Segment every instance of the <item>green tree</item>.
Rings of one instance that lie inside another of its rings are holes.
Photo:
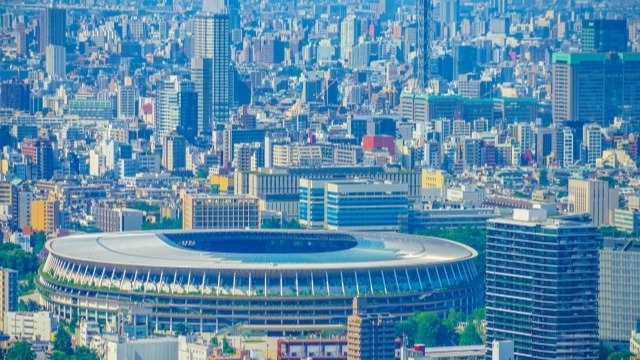
[[[443,320],[434,313],[424,312],[419,312],[404,322],[400,323],[396,326],[396,332],[397,336],[406,336],[410,343],[420,343],[430,347],[450,345],[458,342],[456,333],[454,328],[448,327]]]
[[[545,169],[539,171],[539,184],[542,186],[547,186],[549,185],[548,176],[548,171]]]
[[[189,333],[189,329],[188,328],[185,324],[181,323],[179,323],[175,325],[174,324],[173,329],[175,334],[178,335],[186,335]]]
[[[612,352],[607,358],[607,360],[629,360],[633,355],[632,353],[628,352]]]
[[[66,355],[72,355],[73,351],[71,342],[71,338],[68,332],[63,328],[65,327],[60,326],[57,331],[55,335],[55,339],[53,345],[54,349]]]
[[[235,354],[236,352],[236,350],[232,345],[230,341],[230,340],[225,337],[224,337],[222,341],[222,349],[224,354]]]
[[[46,241],[46,233],[43,231],[39,231],[32,235],[31,240],[31,244],[33,248],[33,253],[35,254],[39,254],[42,250],[44,248]]]
[[[8,351],[6,355],[5,360],[36,360],[36,354],[32,349],[30,343],[24,340],[21,340],[14,343],[13,345]]]
[[[99,360],[99,359],[98,355],[87,347],[82,346],[78,346],[80,347],[77,347],[74,354],[72,358],[74,360]]]
[[[467,324],[460,337],[459,346],[473,345],[480,345],[484,343],[473,321],[468,321]]]

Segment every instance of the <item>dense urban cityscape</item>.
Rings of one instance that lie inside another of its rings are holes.
[[[11,360],[53,359],[92,360],[437,360],[640,360],[640,2],[633,0],[341,0],[337,1],[171,0],[5,0],[0,2],[0,299],[0,358]]]

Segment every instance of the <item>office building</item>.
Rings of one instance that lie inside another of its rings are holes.
[[[33,200],[31,203],[31,226],[34,231],[43,231],[47,234],[55,233],[60,226],[60,203],[56,200]]]
[[[52,7],[41,9],[39,20],[39,34],[38,45],[40,53],[44,53],[49,45],[59,46],[64,47],[66,43],[65,39],[66,25],[66,11],[63,9]]]
[[[22,186],[14,186],[12,190],[11,201],[11,224],[19,229],[24,229],[30,225],[31,217],[31,203],[35,197],[34,193],[29,188]]]
[[[640,115],[640,105],[637,101],[640,91],[636,85],[640,79],[640,53],[554,53],[552,69],[552,114],[554,122],[575,121],[581,121],[603,125],[607,125],[613,122],[614,117],[622,117],[626,119],[632,119]]]
[[[353,314],[348,317],[347,326],[347,360],[387,360],[395,358],[395,321],[393,317],[387,314],[381,314],[369,313],[367,306],[367,299],[357,297],[353,299]]]
[[[591,180],[569,179],[568,186],[568,204],[570,212],[580,214],[589,214],[594,225],[599,226],[614,225],[614,210],[618,208],[619,202],[619,198],[618,189],[610,188],[608,182],[600,180]]]
[[[234,195],[222,196],[202,195],[190,195],[188,194],[183,196],[183,229],[193,230],[198,229],[255,229],[259,228],[259,200],[253,197]]]
[[[163,138],[162,166],[169,171],[173,171],[179,169],[184,169],[186,166],[186,141],[184,137],[180,135],[172,134]]]
[[[408,185],[408,196],[412,204],[420,201],[420,171],[400,171],[394,167],[365,166],[367,167],[330,167],[326,167],[277,169],[273,168],[250,172],[234,172],[234,190],[236,194],[247,194],[261,199],[261,209],[266,210],[280,211],[288,217],[296,219],[299,215],[299,205],[300,199],[299,182],[301,178],[324,180],[341,180],[358,178],[363,179],[369,179],[404,184]]]
[[[18,285],[18,271],[4,268],[0,268],[0,324],[4,330],[5,326],[5,317],[7,312],[13,312],[18,311],[18,300],[19,296]]]
[[[440,0],[440,23],[445,24],[458,23],[459,17],[459,0]]]
[[[492,359],[494,341],[512,340],[514,345],[514,359],[575,359],[596,360],[599,355],[598,322],[598,257],[599,237],[596,226],[579,222],[546,218],[546,211],[515,209],[513,219],[492,219],[487,222],[486,312],[487,323],[486,328],[487,359]]]
[[[95,210],[95,217],[96,227],[104,232],[117,232],[141,230],[144,217],[143,212],[135,209],[117,208],[111,208],[107,206],[98,206]]]
[[[35,341],[42,341],[46,342],[50,341],[52,334],[57,330],[58,322],[53,313],[48,311],[28,312],[7,311],[4,315],[3,333],[13,338]]]
[[[601,127],[596,124],[586,124],[583,128],[582,146],[586,151],[586,155],[584,159],[584,165],[595,166],[597,159],[601,158],[602,154],[602,136]]]
[[[180,81],[176,76],[172,76],[158,80],[156,84],[155,118],[155,129],[154,133],[157,143],[161,142],[163,138],[177,130],[180,123],[179,95]]]
[[[49,45],[46,47],[45,60],[45,66],[46,72],[50,79],[57,80],[64,80],[66,77],[66,51],[65,47],[56,45]]]
[[[603,246],[599,253],[600,268],[599,279],[599,335],[601,340],[612,343],[623,343],[628,342],[631,331],[636,329],[636,325],[640,319],[640,283],[637,279],[636,271],[631,270],[640,267],[640,242],[636,239],[614,239],[610,238],[603,241]]]
[[[225,123],[229,118],[229,111],[231,102],[233,98],[233,72],[231,68],[231,52],[229,18],[229,14],[226,10],[216,13],[211,13],[199,14],[194,17],[194,58],[211,59],[211,79],[212,83],[211,88],[211,109],[214,122],[221,123]],[[208,75],[209,74],[203,74],[203,82]],[[203,105],[207,104],[203,100]]]
[[[185,80],[180,82],[180,90],[178,95],[179,111],[179,125],[177,129],[177,133],[185,138],[190,143],[194,143],[195,139],[198,134],[198,96],[194,82]]]
[[[12,109],[15,110],[28,112],[30,108],[30,84],[21,83],[17,79],[9,82],[5,82],[0,85],[0,108]]]
[[[605,102],[604,96],[605,82],[605,70],[606,58],[605,54],[556,53],[555,53],[553,57],[552,82],[552,105],[553,121],[558,122],[579,120],[601,124],[605,122],[604,116]]]
[[[360,35],[360,23],[354,14],[349,14],[343,20],[340,25],[340,58],[345,64],[349,61],[352,50],[357,43]]]
[[[628,48],[629,33],[627,27],[627,22],[625,19],[619,20],[605,19],[582,20],[582,29],[581,37],[582,51],[592,53],[621,52],[626,52]]]
[[[118,118],[126,119],[130,119],[136,116],[136,103],[138,96],[138,90],[133,86],[129,83],[118,87],[117,94],[117,114]]]
[[[191,60],[191,79],[195,85],[195,90],[197,94],[197,132],[199,136],[211,136],[211,128],[213,121],[212,107],[213,93],[213,61],[209,58],[195,58]]]
[[[31,161],[31,177],[35,180],[48,180],[53,177],[54,167],[54,155],[52,143],[48,140],[44,139],[25,139],[20,145],[21,152]]]
[[[256,129],[248,130],[238,129],[229,124],[223,132],[222,150],[223,154],[223,165],[231,164],[234,158],[235,146],[236,144],[247,143],[255,143],[264,144],[266,129]]]
[[[398,227],[398,218],[407,215],[409,203],[408,196],[408,185],[389,181],[368,181],[348,180],[346,181],[332,181],[324,184],[325,228],[332,230],[396,231]]]

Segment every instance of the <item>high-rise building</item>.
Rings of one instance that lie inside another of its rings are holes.
[[[209,58],[195,58],[191,60],[191,79],[195,85],[195,90],[197,94],[197,132],[198,136],[210,136],[213,122],[212,106],[213,94],[213,61]]]
[[[186,164],[186,140],[182,135],[171,134],[163,138],[162,164],[167,170],[172,171],[179,169],[185,168]]]
[[[193,143],[198,133],[198,95],[196,91],[195,82],[183,80],[180,84],[180,89],[178,98],[179,106],[179,124],[177,132],[185,138],[188,142]]]
[[[66,50],[64,46],[54,45],[47,45],[46,50],[45,59],[45,67],[47,75],[52,79],[59,80],[64,80],[66,77]]]
[[[40,52],[44,53],[49,45],[60,46],[65,47],[66,17],[66,11],[60,8],[50,7],[41,10],[39,21],[39,39],[38,43]]]
[[[19,229],[24,229],[30,225],[31,213],[31,203],[34,198],[34,192],[23,186],[15,186],[12,188],[11,201],[11,225]]]
[[[156,86],[155,119],[155,130],[156,142],[160,143],[162,139],[177,130],[180,123],[179,94],[179,79],[175,75],[170,77],[158,80]]]
[[[583,20],[581,37],[582,49],[583,52],[595,52],[599,53],[610,52],[626,52],[628,49],[628,44],[629,34],[626,20],[600,19],[595,19],[591,20]]]
[[[595,226],[613,225],[614,221],[614,211],[619,205],[619,194],[618,190],[610,187],[608,182],[600,180],[591,180],[569,179],[568,186],[568,199],[569,211],[573,213],[584,214],[590,214],[592,221]]]
[[[595,166],[596,162],[602,155],[602,137],[603,137],[600,126],[596,124],[587,124],[583,126],[582,147],[586,149],[585,165]]]
[[[341,22],[340,29],[340,59],[345,63],[349,61],[352,49],[357,44],[360,33],[360,23],[354,14],[350,14]]]
[[[395,358],[395,322],[393,317],[387,314],[378,314],[369,312],[367,306],[367,299],[355,297],[353,301],[353,311],[352,315],[348,317],[347,328],[347,360],[386,360]]]
[[[31,203],[31,226],[34,231],[43,231],[47,234],[55,233],[60,226],[60,203],[56,200],[33,200]]]
[[[118,87],[117,92],[117,114],[118,118],[129,119],[135,117],[136,101],[138,96],[138,92],[136,88],[129,83]]]
[[[636,325],[640,317],[640,291],[637,285],[636,272],[632,270],[640,267],[640,243],[637,239],[604,239],[603,246],[599,253],[600,266],[599,281],[599,336],[602,341],[617,343],[628,343],[631,330],[636,329]]]
[[[640,116],[640,101],[637,100],[640,95],[640,90],[636,85],[640,79],[640,54],[632,53],[554,53],[553,58],[552,91],[552,113],[554,122],[575,121],[583,121],[607,125],[613,122],[614,117],[619,116],[629,120]]]
[[[259,228],[259,199],[252,197],[240,195],[223,195],[217,196],[198,194],[200,195],[190,195],[188,194],[183,197],[183,229],[255,229]]]
[[[32,178],[36,180],[48,180],[53,177],[54,169],[54,156],[53,147],[50,141],[43,139],[25,139],[21,144],[21,152],[27,156],[31,162],[32,169],[31,174]]]
[[[440,23],[446,24],[457,23],[459,19],[459,0],[440,0]]]
[[[0,324],[4,330],[5,314],[7,312],[18,311],[18,299],[19,295],[18,288],[18,271],[4,268],[0,268]]]
[[[233,98],[233,73],[231,65],[231,48],[230,37],[229,14],[226,9],[221,12],[200,14],[194,18],[194,58],[202,58],[211,59],[212,63],[212,70],[211,74],[212,84],[212,98],[211,102],[213,121],[220,123],[226,123],[229,118],[230,105]]]
[[[545,210],[535,210],[515,209],[513,219],[489,219],[487,224],[486,310],[487,360],[492,360],[494,341],[513,340],[515,359],[575,359],[596,360],[599,355],[598,322],[598,257],[599,237],[596,226],[588,224],[557,219],[547,219]]]
[[[0,108],[10,109],[29,112],[30,107],[30,84],[21,83],[17,79],[9,82],[5,82],[0,85]]]

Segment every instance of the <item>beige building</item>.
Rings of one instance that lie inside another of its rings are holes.
[[[215,196],[202,194],[192,195],[186,194],[183,198],[183,229],[255,229],[259,228],[259,200],[253,197],[232,195],[226,195]]]
[[[395,322],[393,317],[387,314],[371,314],[367,312],[367,299],[355,297],[353,301],[353,314],[348,317],[347,330],[347,360],[387,360],[395,358]]]
[[[185,168],[186,164],[186,141],[184,137],[179,135],[170,135],[165,137],[163,141],[163,151],[162,164],[167,170],[172,171],[177,170],[175,169]]]
[[[597,226],[613,225],[614,221],[614,210],[618,208],[619,200],[618,190],[610,188],[608,182],[599,180],[590,180],[570,179],[568,185],[568,195],[569,211],[573,213],[587,213],[591,215],[592,223]]]

